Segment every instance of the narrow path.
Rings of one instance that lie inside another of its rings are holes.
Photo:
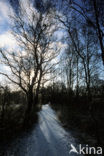
[[[61,126],[61,125],[56,116],[54,111],[51,109],[49,105],[44,105],[39,113],[39,122],[35,128],[31,133],[24,135],[24,136],[17,139],[16,140],[16,141],[11,144],[6,155],[7,156],[70,156],[68,155],[73,156],[77,155],[74,153],[70,153],[69,155],[70,145],[70,144],[74,144],[75,146],[75,140],[71,135],[71,134],[66,132]]]

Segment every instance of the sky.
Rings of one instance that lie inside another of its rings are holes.
[[[8,46],[10,46],[8,47],[13,46],[14,40],[10,32],[10,24],[11,22],[9,18],[10,13],[14,12],[13,11],[12,8],[7,0],[0,0],[0,7],[1,5],[0,10],[0,47]]]
[[[15,51],[17,43],[16,42],[15,38],[11,35],[11,21],[9,17],[10,13],[11,14],[17,13],[18,14],[19,3],[18,0],[0,0],[0,48],[4,48],[5,46],[9,51],[10,49],[10,51],[14,49]],[[61,46],[65,45],[61,39],[64,37],[62,36],[66,33],[63,31],[61,31],[55,34],[56,35],[57,41],[61,41],[60,43],[60,47]],[[8,68],[4,66],[1,66],[0,64],[0,70],[5,70],[5,72],[10,72]],[[24,4],[22,5],[26,5],[26,3],[28,0],[19,0]],[[41,0],[35,0],[36,4],[34,5],[38,6],[38,5]],[[0,76],[0,81],[4,80],[4,77]],[[60,3],[61,1],[62,0],[58,0],[56,1]],[[56,0],[49,0],[53,2]],[[42,1],[47,1],[45,0],[44,0]],[[34,0],[30,0],[32,1]],[[25,1],[25,3],[23,2]]]
[[[42,2],[42,1],[45,2],[48,0],[0,0],[0,47],[3,47],[5,44],[6,48],[8,45],[9,49],[11,47],[15,48],[13,46],[15,42],[15,40],[11,34],[10,31],[11,31],[10,29],[11,21],[9,17],[9,15],[14,13],[14,12],[18,14],[19,5],[19,1],[23,3],[23,5],[26,5],[27,2],[30,1],[34,2],[34,6],[37,8],[40,8],[38,7],[43,5]],[[62,1],[63,0],[49,0],[49,3],[50,1],[53,5],[56,4],[56,6],[55,6],[57,9],[58,11],[58,8],[60,5]],[[59,39],[62,38],[63,34],[63,32],[59,32],[57,37],[59,37]]]
[[[9,48],[11,47],[15,48],[13,46],[15,42],[15,40],[11,34],[10,30],[11,31],[10,27],[11,25],[11,21],[9,17],[14,12],[18,13],[18,8],[19,4],[18,0],[0,0],[0,47],[8,46]],[[61,39],[60,38],[63,36],[63,32],[59,32],[57,38]],[[27,1],[29,0],[25,0],[25,3],[24,2],[24,0],[20,0],[22,3],[23,1],[23,5],[26,5],[26,1]],[[35,1],[37,5],[35,6],[39,5],[37,4],[42,0],[35,0]],[[34,0],[30,0],[32,1]],[[43,0],[45,1],[47,0]],[[59,1],[61,0],[57,0]]]
[[[11,32],[10,28],[11,22],[9,16],[9,15],[13,13],[13,9],[10,4],[8,0],[0,0],[0,48],[8,48],[8,50],[15,49],[16,41],[12,35],[11,36]],[[7,66],[0,65],[0,71],[10,72],[9,68],[5,67]],[[6,78],[0,75],[0,83],[2,80],[2,83],[5,83],[6,79]]]
[[[18,13],[18,7],[19,5],[18,0],[0,0],[0,7],[1,5],[0,10],[0,48],[6,48],[10,51],[15,50],[16,48],[17,42],[16,44],[16,39],[12,36],[11,31],[11,21],[9,16],[15,13],[19,14]],[[10,74],[10,71],[8,67],[0,65],[0,70],[3,71],[7,72],[7,73],[9,72]],[[61,33],[56,33],[57,39],[58,42],[62,37],[63,35],[63,32],[59,32]],[[0,81],[6,81],[6,78],[1,76],[0,77]],[[24,0],[20,0],[23,4],[24,5],[26,5],[26,1],[27,1],[29,0],[25,0],[25,3],[24,2]],[[61,47],[61,42],[59,43],[60,45]],[[39,0],[38,1],[37,5],[39,2]],[[37,0],[36,1],[37,3]]]
[[[9,27],[8,19],[9,7],[7,6],[9,6],[6,1],[6,0],[3,1],[3,0],[0,1],[0,7],[1,5],[0,10],[0,35],[1,35],[7,31],[8,31]]]
[[[10,32],[10,21],[8,15],[11,14],[9,13],[13,11],[12,8],[7,0],[0,0],[0,48],[2,48],[6,47],[10,49],[12,47],[14,47],[15,41],[12,36]],[[8,71],[8,68],[3,66],[0,66],[0,70],[3,70]],[[0,78],[1,81],[5,79],[5,77],[4,79],[1,75]]]

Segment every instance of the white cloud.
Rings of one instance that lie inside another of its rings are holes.
[[[4,21],[4,18],[8,20],[9,20],[9,16],[12,12],[13,14],[13,10],[9,3],[5,0],[0,0],[0,7],[1,5],[0,10],[0,17],[1,15],[0,19],[1,17]]]
[[[8,31],[10,24],[11,26],[11,21],[9,16],[14,14],[13,10],[9,3],[8,4],[7,0],[0,0],[0,34],[2,34],[7,31]]]
[[[6,74],[7,73],[9,72],[10,74],[11,71],[9,67],[7,66],[2,66],[3,72],[4,70]]]
[[[10,31],[8,31],[5,33],[0,35],[0,48],[4,48],[5,47],[9,49],[7,50],[10,50],[15,49],[16,45],[16,41],[14,37],[13,36]]]

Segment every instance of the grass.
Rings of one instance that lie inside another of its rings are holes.
[[[25,133],[23,132],[29,130],[37,123],[38,119],[37,110],[38,112],[40,108],[38,107],[37,107],[35,112],[32,111],[31,114],[29,124],[28,122],[26,127],[23,126],[24,118],[25,110],[25,106],[23,105],[10,105],[12,106],[7,107],[5,111],[5,115],[3,120],[4,121],[0,123],[0,140],[1,140],[0,142],[1,144],[6,143],[13,140],[14,139],[20,135],[22,134],[20,133]]]

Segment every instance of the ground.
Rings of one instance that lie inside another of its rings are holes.
[[[49,105],[44,105],[39,113],[39,121],[36,126],[36,127],[33,128],[33,130],[25,133],[20,137],[19,137],[13,142],[6,147],[5,145],[5,152],[4,152],[6,156],[70,156],[75,156],[76,154],[72,152],[73,153],[69,153],[71,144],[72,144],[76,147],[77,147],[77,143],[75,138],[73,137],[71,132],[64,130],[64,129],[61,125],[61,124],[57,118],[55,113],[51,108]]]

